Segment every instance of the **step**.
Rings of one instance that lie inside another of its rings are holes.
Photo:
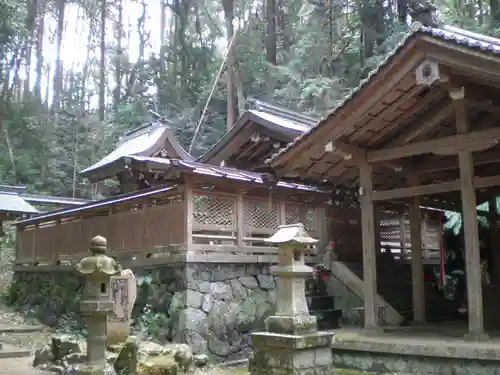
[[[0,324],[0,334],[9,334],[24,333],[28,333],[41,332],[46,330],[47,328],[43,326],[33,325],[22,325],[24,324],[14,325]]]
[[[27,349],[21,349],[17,347],[8,344],[2,343],[0,343],[1,348],[0,349],[0,359],[13,358],[31,357],[31,351]]]

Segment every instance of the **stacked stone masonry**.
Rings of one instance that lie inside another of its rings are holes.
[[[201,264],[187,264],[185,269],[186,281],[186,290],[177,292],[173,295],[169,310],[169,316],[175,316],[178,311],[178,319],[177,328],[174,334],[175,341],[184,342],[191,346],[194,354],[206,353],[219,360],[230,360],[245,357],[251,352],[250,341],[250,332],[264,328],[264,319],[273,313],[276,298],[275,285],[275,278],[269,274],[269,265],[264,266],[253,264],[223,265]]]

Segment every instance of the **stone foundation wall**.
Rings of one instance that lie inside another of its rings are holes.
[[[250,332],[264,328],[264,319],[273,313],[276,296],[275,287],[275,279],[270,273],[270,265],[242,264],[183,263],[144,270],[134,270],[138,283],[138,294],[132,315],[138,331],[145,330],[150,325],[154,325],[155,337],[163,341],[185,342],[190,345],[195,354],[208,354],[215,360],[225,361],[247,357],[250,351]],[[36,310],[37,317],[44,323],[53,326],[60,324],[61,308],[70,306],[64,299],[72,298],[76,301],[64,312],[71,316],[78,316],[79,307],[75,292],[81,284],[73,270],[55,271],[28,271],[16,272],[15,277],[23,291],[18,296],[12,295],[14,304],[22,311]]]
[[[191,264],[186,265],[185,273],[187,284],[187,289],[174,295],[169,311],[179,311],[178,325],[175,334],[175,341],[185,342],[191,346],[195,354],[206,353],[218,360],[232,360],[248,356],[251,350],[250,345],[250,332],[264,328],[264,318],[273,313],[276,296],[275,289],[275,278],[269,274],[270,265],[242,264]]]

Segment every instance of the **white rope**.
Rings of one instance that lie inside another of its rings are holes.
[[[189,147],[188,151],[190,154],[194,145],[194,142],[201,126],[204,120],[205,114],[208,108],[209,103],[212,97],[219,79],[223,71],[223,70],[237,34],[237,29],[231,39],[228,47],[220,67],[214,82],[203,110],[202,114],[196,127],[193,136],[192,140]]]

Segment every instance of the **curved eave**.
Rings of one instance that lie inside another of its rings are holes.
[[[202,163],[209,163],[207,164],[219,163],[226,158],[231,151],[236,151],[248,138],[243,136],[238,138],[242,134],[250,136],[252,133],[257,132],[260,127],[266,130],[266,132],[272,132],[272,135],[278,140],[287,142],[304,133],[298,130],[287,128],[266,119],[249,110],[244,113],[233,127],[209,150],[204,154],[199,157],[196,161]]]
[[[126,169],[126,165],[124,161],[127,157],[134,156],[151,156],[158,152],[162,149],[166,149],[169,157],[189,161],[195,160],[178,142],[173,132],[168,126],[164,126],[162,134],[157,134],[155,139],[149,143],[145,142],[147,147],[143,147],[135,152],[127,148],[127,142],[124,143],[115,150],[100,161],[92,166],[78,173],[82,176],[86,178],[91,182],[97,182],[112,177]],[[108,157],[110,160],[104,163],[101,162]]]

